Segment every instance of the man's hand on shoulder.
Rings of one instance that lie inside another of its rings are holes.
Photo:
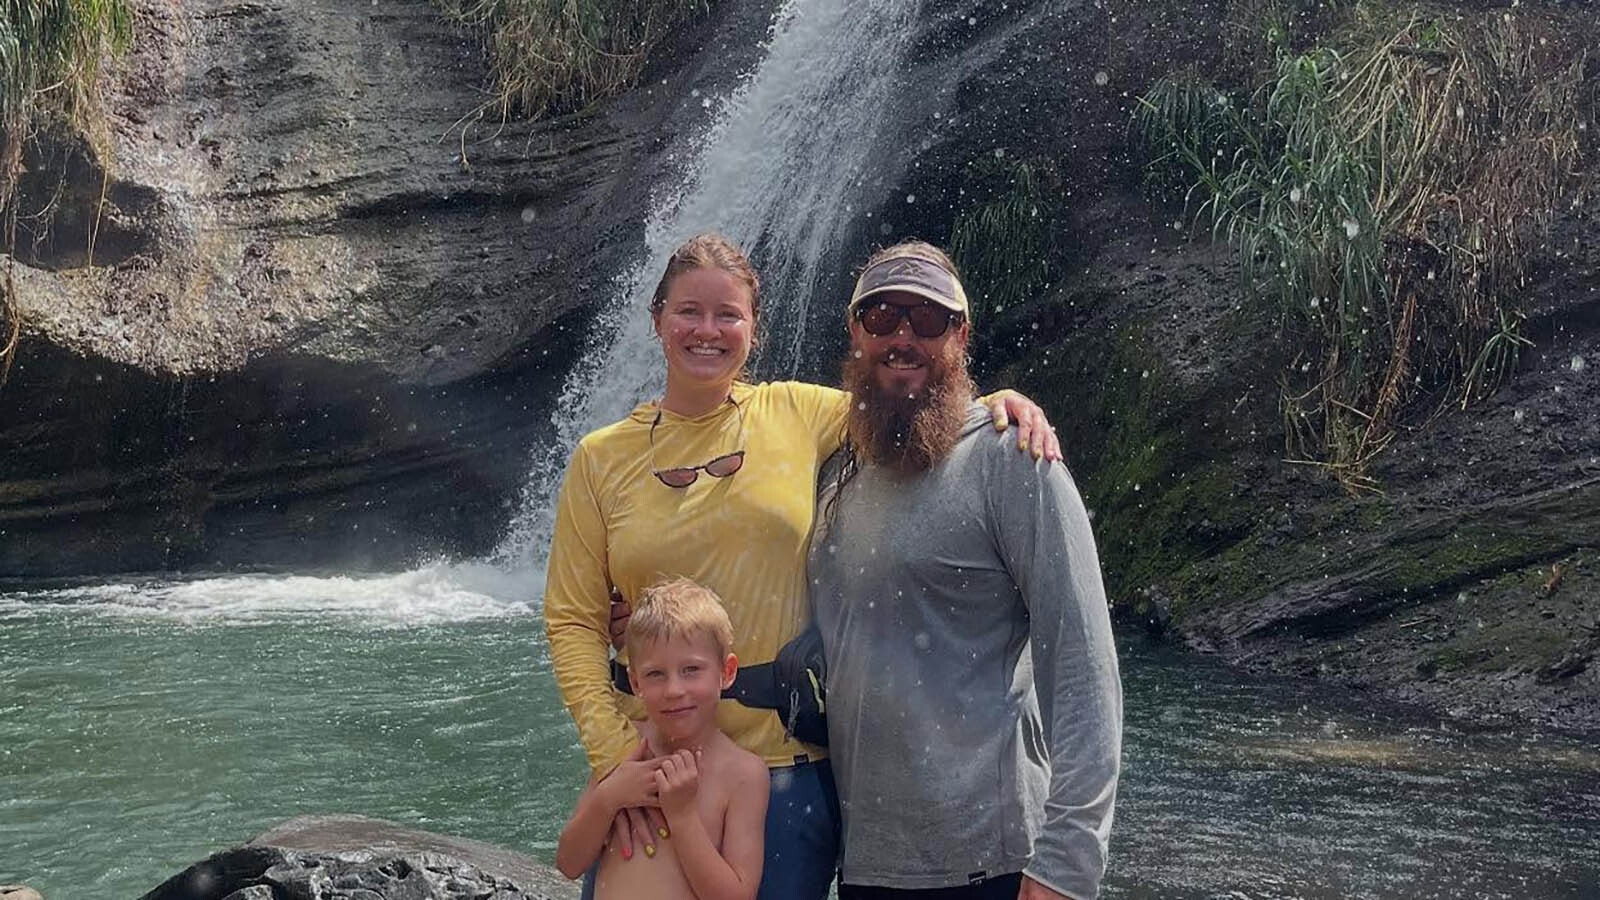
[[[1059,893],[1024,875],[1018,896],[1018,900],[1075,900],[1068,895]]]

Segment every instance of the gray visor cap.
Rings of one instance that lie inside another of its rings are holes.
[[[852,311],[864,300],[873,295],[894,291],[903,291],[920,296],[951,310],[970,317],[970,311],[967,296],[959,281],[948,271],[938,263],[915,256],[902,256],[883,260],[865,269],[858,278],[849,307]]]

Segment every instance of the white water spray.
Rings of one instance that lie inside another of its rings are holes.
[[[586,432],[624,417],[636,404],[663,391],[664,364],[647,316],[648,297],[673,250],[695,232],[718,230],[751,253],[763,279],[763,367],[769,374],[792,375],[798,364],[811,297],[821,277],[850,262],[838,258],[837,245],[856,209],[854,202],[871,176],[870,161],[917,11],[916,0],[793,0],[777,15],[766,59],[724,104],[684,185],[657,201],[646,228],[647,252],[637,267],[618,279],[611,304],[599,317],[583,357],[566,380],[553,419],[555,439],[535,454],[516,518],[492,561],[508,570],[529,572],[531,586],[540,586],[554,519],[554,500],[569,453]]]
[[[406,573],[353,577],[276,576],[260,575],[182,580],[124,581],[0,598],[0,618],[31,615],[64,604],[110,617],[231,625],[286,618],[341,618],[385,628],[534,615],[542,601],[544,570],[554,518],[554,498],[570,453],[584,433],[616,420],[664,387],[664,361],[649,327],[647,299],[674,248],[696,232],[718,230],[750,252],[762,275],[762,369],[771,377],[791,376],[798,366],[811,296],[822,279],[853,262],[839,258],[839,239],[849,231],[861,195],[881,174],[870,166],[918,10],[919,0],[789,0],[775,19],[765,60],[720,106],[682,185],[662,185],[646,226],[646,248],[635,266],[615,279],[612,297],[594,325],[585,352],[564,383],[553,419],[555,438],[533,455],[517,515],[500,547],[485,562],[436,562]]]

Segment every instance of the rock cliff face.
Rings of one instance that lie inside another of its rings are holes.
[[[494,541],[595,297],[637,246],[647,196],[702,113],[690,89],[722,83],[755,58],[773,3],[729,3],[681,36],[644,87],[592,113],[536,125],[459,124],[484,77],[473,42],[444,28],[425,3],[387,0],[380,6],[143,0],[140,50],[113,99],[115,168],[64,140],[34,170],[69,174],[54,235],[23,258],[32,336],[0,401],[0,573],[42,575],[201,565],[388,565],[425,551],[476,552]],[[1043,295],[984,321],[977,362],[987,384],[1015,384],[1044,402],[1067,435],[1073,470],[1094,512],[1105,568],[1123,615],[1247,666],[1317,678],[1473,719],[1600,729],[1600,502],[1600,305],[1600,216],[1592,163],[1537,254],[1528,289],[1532,348],[1514,378],[1490,399],[1400,435],[1375,472],[1384,494],[1351,499],[1318,472],[1285,462],[1278,403],[1282,340],[1273,316],[1243,301],[1232,250],[1188,229],[1184,211],[1150,203],[1125,148],[1133,98],[1165,71],[1218,66],[1226,2],[1015,3],[928,2],[897,97],[882,122],[883,180],[862,186],[863,213],[838,236],[840,296],[849,264],[892,235],[948,242],[973,160],[1020,155],[1054,161],[1055,275]],[[807,375],[831,378],[839,340],[836,306],[819,302]]]
[[[962,165],[991,152],[1053,159],[1059,167],[1060,272],[1048,292],[990,321],[977,362],[991,383],[1017,385],[1046,404],[1067,437],[1071,466],[1094,513],[1104,566],[1122,617],[1250,668],[1323,680],[1338,690],[1369,691],[1466,720],[1591,731],[1600,727],[1600,460],[1600,380],[1594,361],[1600,350],[1600,185],[1592,153],[1549,235],[1538,235],[1525,303],[1532,340],[1514,377],[1493,396],[1464,410],[1454,408],[1400,435],[1376,467],[1381,494],[1351,498],[1315,468],[1287,463],[1277,398],[1286,347],[1277,318],[1245,300],[1232,249],[1191,230],[1187,211],[1146,200],[1127,150],[1132,98],[1163,73],[1191,64],[1204,73],[1218,68],[1224,3],[1124,4],[1115,11],[1016,5],[999,15],[953,3],[949,33],[975,21],[977,34],[931,42],[915,99],[934,121],[962,125],[906,131],[915,212],[890,203],[890,221],[945,241],[951,219],[927,210],[958,207]],[[962,44],[994,49],[952,79],[950,59]],[[1594,98],[1600,77],[1591,69],[1587,89]]]
[[[669,172],[668,156],[706,115],[690,91],[723,87],[754,59],[769,23],[771,3],[734,4],[676,36],[642,88],[599,110],[535,124],[497,122],[477,115],[487,77],[478,39],[450,27],[426,0],[386,0],[381,4],[220,0],[138,0],[134,51],[108,90],[109,140],[50,134],[32,149],[20,201],[25,212],[53,205],[48,228],[19,235],[18,288],[28,331],[11,380],[0,393],[0,574],[25,576],[238,563],[399,563],[420,553],[482,550],[493,541],[587,317],[641,238],[649,190]]]

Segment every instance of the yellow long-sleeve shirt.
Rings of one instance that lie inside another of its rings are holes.
[[[723,599],[734,629],[734,650],[743,666],[768,662],[811,619],[805,577],[819,465],[842,441],[848,398],[843,392],[808,383],[735,384],[735,402],[691,419],[663,411],[655,433],[655,466],[651,466],[650,429],[658,404],[641,404],[626,419],[586,435],[575,451],[560,492],[543,609],[557,682],[596,774],[608,772],[637,745],[631,718],[643,718],[637,700],[615,690],[609,674],[609,587],[614,585],[630,600],[662,578],[682,575],[710,588]],[[775,766],[792,764],[798,754],[821,759],[820,749],[786,738],[778,713],[724,700],[718,706],[717,725],[740,745]],[[688,489],[668,488],[651,475],[652,468],[698,465],[735,449],[746,449],[743,468],[731,478],[715,479],[703,473]]]

